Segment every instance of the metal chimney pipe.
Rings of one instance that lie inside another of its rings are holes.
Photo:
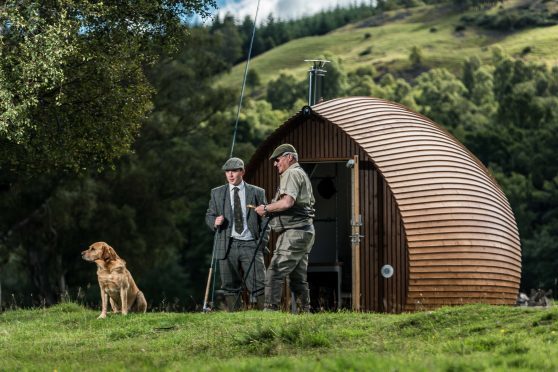
[[[322,82],[326,72],[325,65],[331,61],[325,60],[305,60],[305,62],[312,62],[312,67],[308,70],[309,74],[309,87],[308,94],[309,92],[308,101],[308,105],[312,106],[316,104],[317,100],[321,98],[322,86]]]

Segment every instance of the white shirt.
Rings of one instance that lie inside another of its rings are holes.
[[[234,216],[234,188],[237,187],[239,188],[239,192],[238,192],[241,204],[242,209],[243,229],[242,233],[238,234],[235,229],[235,225],[234,218],[232,218],[232,232],[231,236],[236,239],[243,240],[253,240],[254,238],[248,228],[247,223],[246,193],[246,186],[243,180],[239,185],[235,186],[236,185],[229,184],[230,197],[231,209]]]

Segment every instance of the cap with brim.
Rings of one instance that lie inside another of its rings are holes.
[[[244,169],[244,161],[239,158],[234,157],[229,159],[228,159],[222,167],[222,170],[227,171],[229,170]]]
[[[295,153],[297,152],[295,148],[290,144],[282,144],[277,147],[273,152],[269,159],[269,160],[273,160],[285,153]]]

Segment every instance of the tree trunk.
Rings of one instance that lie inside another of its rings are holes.
[[[49,254],[44,249],[28,246],[27,249],[28,261],[28,265],[32,282],[38,291],[40,295],[44,300],[46,305],[53,305],[56,301],[56,293],[51,284],[49,278]]]
[[[61,254],[57,254],[56,257],[56,271],[58,278],[58,290],[61,297],[67,300],[69,300],[69,295],[66,281],[65,277],[66,271],[63,266],[63,259]]]

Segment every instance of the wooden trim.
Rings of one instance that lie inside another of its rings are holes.
[[[354,162],[352,174],[352,300],[352,309],[355,311],[360,311],[361,307],[361,291],[360,278],[361,274],[360,265],[361,262],[360,257],[360,205],[359,201],[360,195],[359,162],[359,155],[353,155]]]

